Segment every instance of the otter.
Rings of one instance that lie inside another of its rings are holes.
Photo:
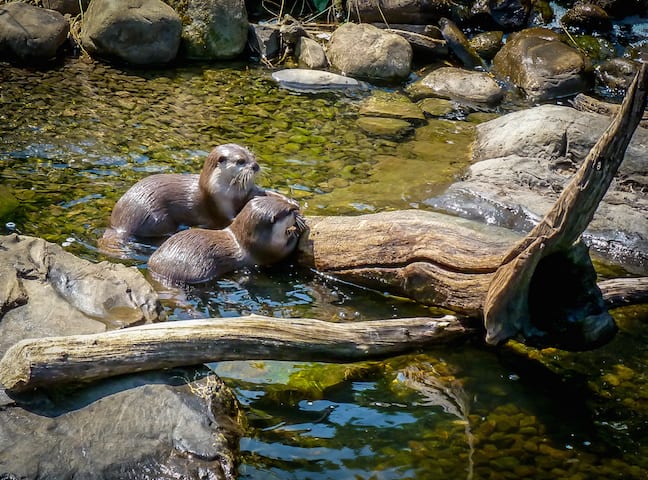
[[[171,236],[151,256],[148,263],[148,268],[153,278],[164,283],[174,285],[204,283],[234,270],[255,265],[266,266],[279,262],[292,253],[306,227],[297,202],[275,192],[266,192],[266,196],[259,196],[250,200],[239,213],[229,227],[222,230],[213,230],[197,228],[182,231]]]
[[[109,245],[111,239],[124,240],[130,237],[160,237],[174,233],[182,226],[202,226],[208,228],[223,228],[230,224],[236,215],[251,198],[265,194],[264,190],[257,186],[254,182],[260,168],[253,154],[246,148],[236,144],[225,144],[216,147],[207,155],[201,174],[157,174],[144,178],[129,189],[116,203],[111,214],[110,225],[103,236]]]

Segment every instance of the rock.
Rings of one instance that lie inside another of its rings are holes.
[[[497,53],[501,48],[503,44],[503,31],[489,31],[477,34],[470,39],[469,44],[480,57],[486,60],[492,60]]]
[[[608,117],[556,105],[545,105],[509,114],[477,126],[477,135],[473,150],[474,162],[463,181],[452,185],[442,198],[431,201],[430,205],[452,211],[467,217],[523,231],[529,230],[552,206],[565,185],[609,123]],[[614,182],[600,205],[584,236],[592,248],[609,259],[643,275],[648,274],[648,220],[645,214],[648,209],[648,199],[644,192],[648,190],[648,178],[645,167],[646,147],[648,143],[648,132],[638,129],[630,145]]]
[[[451,51],[456,55],[466,68],[473,69],[478,67],[485,68],[484,60],[479,56],[461,30],[450,20],[446,18],[442,18],[439,22],[441,32]]]
[[[149,478],[168,480],[179,478],[202,478],[232,480],[237,477],[236,460],[241,432],[239,404],[231,392],[218,377],[213,375],[191,383],[182,377],[188,375],[183,369],[164,373],[150,373],[111,379],[63,394],[37,392],[22,396],[8,397],[0,410],[0,452],[0,469],[3,478],[39,479],[48,478],[136,479]]]
[[[610,18],[604,9],[596,5],[585,3],[576,3],[573,7],[569,9],[561,19],[561,23],[565,26],[590,32],[598,31],[599,32],[609,32],[612,28],[612,24]]]
[[[50,60],[56,56],[59,49],[66,41],[70,29],[68,20],[58,12],[37,7],[20,2],[14,2],[0,6],[0,56],[25,62],[36,62]]]
[[[332,35],[327,50],[327,54],[332,66],[349,76],[365,78],[380,81],[399,81],[405,79],[410,73],[412,58],[412,49],[408,42],[398,35],[383,31],[371,25],[346,23],[336,29]]]
[[[613,90],[624,91],[628,88],[639,68],[638,62],[625,58],[617,57],[599,64],[595,70],[597,79],[606,87]]]
[[[504,95],[504,90],[490,75],[484,72],[471,71],[453,67],[442,67],[433,71],[420,80],[412,84],[407,88],[407,92],[417,100],[426,97],[435,97],[455,100],[460,103],[477,104],[492,106],[501,101]]]
[[[279,71],[273,72],[272,77],[281,87],[297,91],[311,91],[334,90],[357,89],[364,88],[364,84],[352,78],[324,71],[305,69],[285,69]]]
[[[182,19],[182,35],[181,52],[184,57],[193,60],[221,60],[234,58],[241,54],[245,48],[247,42],[249,24],[244,0],[192,0],[188,2],[184,0],[172,0],[168,2],[177,11]]]
[[[358,118],[357,122],[358,127],[368,134],[373,136],[397,139],[402,138],[410,134],[414,131],[412,124],[404,120],[393,118],[365,116]]]
[[[418,124],[425,122],[425,117],[421,109],[402,94],[378,91],[374,91],[372,95],[361,104],[359,111],[359,115],[378,117],[391,118],[395,118]]]
[[[281,51],[280,48],[281,41],[279,28],[273,26],[254,24],[250,24],[248,34],[248,45],[253,54],[258,56],[263,60],[271,60],[278,57]]]
[[[488,28],[494,27],[503,29],[506,31],[518,30],[527,26],[532,8],[532,2],[524,0],[478,0],[472,3],[470,12],[472,16],[472,20]]]
[[[524,91],[528,99],[536,102],[575,94],[585,90],[591,85],[591,66],[585,56],[577,50],[567,45],[560,40],[560,36],[550,30],[542,28],[530,28],[522,31],[514,35],[495,56],[493,66],[493,72],[500,77],[509,80]]]
[[[427,115],[434,117],[441,117],[452,113],[455,109],[454,103],[446,99],[436,98],[425,98],[417,102],[417,103],[423,112]]]
[[[452,3],[446,0],[427,0],[424,2],[417,0],[350,0],[347,4],[347,10],[351,16],[355,21],[368,23],[379,22],[386,22],[391,25],[394,24],[416,24],[423,25],[436,23],[442,16],[450,16],[452,13]]]
[[[80,14],[82,10],[85,11],[90,3],[90,0],[42,0],[42,7],[48,9],[54,10],[59,12],[64,15],[68,14],[72,16],[75,16]]]
[[[23,338],[92,333],[163,319],[157,295],[137,268],[105,262],[94,264],[66,252],[59,246],[34,237],[13,235],[0,236],[0,357],[7,348]]]
[[[312,69],[317,69],[326,68],[328,65],[328,61],[323,47],[318,42],[307,37],[300,37],[297,41],[295,52],[298,63],[300,66]]]
[[[159,0],[93,0],[85,13],[81,31],[81,41],[84,48],[93,55],[114,59],[137,65],[164,64],[174,60],[178,51],[182,27],[180,17],[171,7]]]

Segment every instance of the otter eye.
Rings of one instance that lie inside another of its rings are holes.
[[[221,156],[218,159],[218,163],[221,164],[219,163],[224,163],[228,160],[226,156]]]
[[[244,165],[246,161],[245,159],[241,158],[236,161],[237,166],[238,165]]]

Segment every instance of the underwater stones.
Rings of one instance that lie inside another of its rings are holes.
[[[112,58],[138,65],[157,64],[167,63],[175,59],[179,47],[182,27],[180,17],[172,8],[160,0],[93,0],[85,13],[81,31],[81,41],[83,46],[89,53],[102,57]]]
[[[350,76],[382,81],[400,81],[406,78],[410,72],[413,52],[410,44],[403,38],[396,34],[383,31],[372,25],[345,23],[333,32],[327,50],[328,57],[331,65],[345,74]]]
[[[413,126],[408,122],[404,120],[394,118],[376,117],[360,117],[356,123],[365,133],[376,136],[394,138],[400,138],[407,135],[413,131]]]
[[[236,57],[243,52],[247,42],[249,25],[244,0],[193,0],[188,2],[178,2],[178,11],[183,20],[182,35],[182,53],[186,58],[194,60],[216,60],[231,59]]]
[[[20,2],[14,2],[0,6],[0,57],[16,58],[20,61],[32,62],[49,60],[55,57],[59,49],[66,41],[69,30],[69,21],[58,12],[37,7]]]
[[[315,91],[365,88],[362,83],[352,78],[325,71],[305,69],[284,69],[272,73],[272,77],[281,87],[292,90],[301,91]]]
[[[14,197],[10,190],[4,185],[0,185],[0,221],[4,219],[8,219],[13,212],[18,208],[19,204],[18,200]]]
[[[400,138],[412,132],[415,125],[425,122],[425,116],[420,108],[403,95],[377,91],[360,105],[359,117],[356,123],[362,130],[371,135],[395,138]]]
[[[417,104],[425,114],[434,117],[441,117],[449,114],[455,110],[453,102],[449,100],[438,98],[431,98],[425,98],[417,102]]]
[[[582,53],[562,42],[559,36],[550,30],[541,28],[530,28],[522,31],[514,35],[502,48],[494,58],[493,70],[499,77],[510,80],[514,84],[522,89],[530,100],[539,101],[562,97],[578,93],[587,89],[591,82],[591,66],[588,60]]]
[[[493,105],[497,104],[504,97],[504,90],[488,73],[466,70],[454,67],[442,67],[433,71],[420,80],[410,85],[407,90],[410,95],[417,99],[428,97],[435,97],[455,100],[463,103]]]

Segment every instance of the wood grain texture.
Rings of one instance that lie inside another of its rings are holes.
[[[127,373],[228,360],[272,359],[277,360],[338,362],[361,360],[398,354],[437,344],[450,342],[467,336],[472,330],[453,316],[368,321],[348,323],[337,323],[308,319],[282,319],[253,315],[245,317],[166,322],[90,335],[82,335],[22,340],[10,348],[0,362],[0,381],[8,391],[21,391],[68,382],[88,381]]]

